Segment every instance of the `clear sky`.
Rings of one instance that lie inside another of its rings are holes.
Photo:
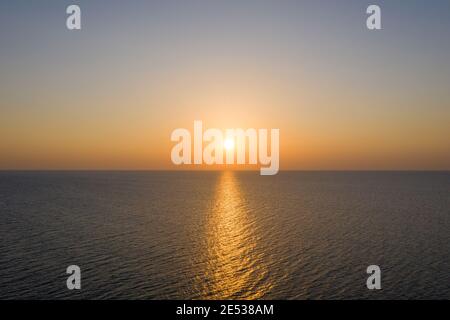
[[[172,130],[179,127],[191,128],[194,120],[202,120],[206,127],[229,128],[280,128],[280,169],[397,169],[450,170],[450,1],[378,1],[224,0],[98,1],[18,1],[0,1],[0,169],[171,169],[170,153],[173,143],[169,140]],[[82,31],[66,30],[66,6],[77,3],[82,9]],[[382,31],[366,30],[366,9],[369,4],[379,4],[382,10]]]

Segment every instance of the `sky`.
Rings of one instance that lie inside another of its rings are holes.
[[[450,170],[450,1],[393,0],[389,1],[214,0],[108,1],[24,1],[0,1],[0,170],[51,169],[176,169],[170,159],[172,130],[183,127],[192,130],[194,120],[202,120],[206,128],[280,128],[280,168],[284,170]],[[82,30],[67,31],[65,9],[70,4],[79,4],[82,14]],[[366,9],[371,3],[381,6],[382,30],[371,31],[366,28]]]

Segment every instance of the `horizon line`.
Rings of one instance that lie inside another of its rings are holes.
[[[71,172],[216,172],[225,171],[248,172],[259,172],[259,169],[196,169],[192,170],[178,169],[97,169],[91,168],[93,169],[0,169],[0,172]],[[285,170],[280,169],[277,173],[284,172],[450,172],[450,169],[283,169]]]

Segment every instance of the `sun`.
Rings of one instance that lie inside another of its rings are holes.
[[[224,142],[224,148],[227,150],[232,150],[234,147],[234,140],[230,139],[226,139]]]

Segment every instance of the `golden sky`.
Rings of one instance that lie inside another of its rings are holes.
[[[399,18],[380,34],[372,33],[359,26],[358,6],[352,2],[345,8],[333,8],[333,19],[318,21],[320,5],[310,2],[275,9],[263,4],[256,8],[235,2],[205,5],[203,15],[185,5],[177,8],[162,4],[146,9],[147,4],[111,9],[106,16],[101,14],[101,4],[85,4],[81,7],[96,18],[78,33],[55,27],[61,19],[51,5],[42,12],[46,19],[31,22],[25,19],[31,9],[12,5],[0,13],[2,53],[0,60],[0,169],[176,169],[170,159],[172,129],[183,127],[192,130],[193,120],[202,120],[205,128],[280,128],[280,170],[450,170],[450,94],[448,88],[450,82],[449,41],[442,38],[443,26],[431,21],[417,30],[406,27],[407,18],[397,4],[387,6]],[[435,14],[449,14],[437,8]],[[120,21],[111,26],[107,21]]]

